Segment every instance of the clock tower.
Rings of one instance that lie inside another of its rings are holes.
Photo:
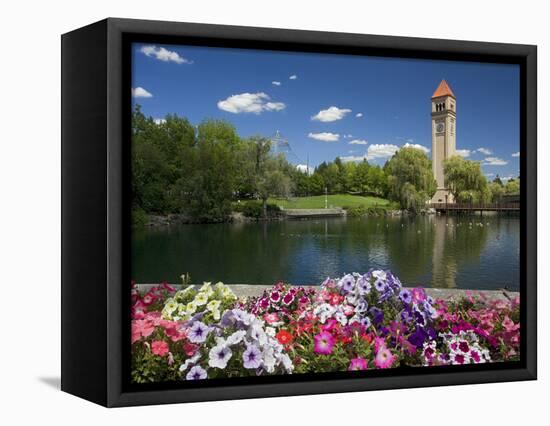
[[[449,158],[456,154],[456,99],[451,89],[445,80],[442,80],[432,96],[431,102],[432,110],[431,114],[432,122],[432,164],[433,174],[437,184],[437,190],[431,201],[433,203],[454,203],[452,195],[445,186],[443,168],[443,162]]]

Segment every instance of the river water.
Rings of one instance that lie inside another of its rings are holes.
[[[147,229],[134,232],[132,239],[132,278],[138,283],[180,282],[180,274],[189,273],[193,282],[209,281],[236,284],[272,284],[280,280],[294,284],[310,285],[321,283],[327,276],[338,277],[347,272],[365,272],[371,268],[391,269],[405,285],[421,285],[427,287],[475,289],[519,289],[519,254],[520,224],[519,217],[496,215],[478,216],[442,216],[343,218],[292,220],[278,222],[186,225]]]

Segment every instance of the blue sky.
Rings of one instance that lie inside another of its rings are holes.
[[[289,142],[295,155],[289,156],[290,162],[305,164],[308,158],[311,167],[339,156],[348,161],[357,161],[366,156],[371,163],[383,164],[395,150],[407,144],[418,145],[425,150],[431,150],[431,96],[442,78],[447,80],[457,98],[457,148],[464,157],[482,162],[482,169],[488,177],[511,177],[519,175],[519,66],[511,65],[284,52],[169,45],[134,44],[133,49],[133,67],[132,80],[133,102],[141,105],[143,113],[161,120],[167,113],[187,117],[194,125],[206,118],[225,119],[234,124],[242,137],[255,135],[272,136],[278,129]]]

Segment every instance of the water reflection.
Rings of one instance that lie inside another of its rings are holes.
[[[410,218],[378,218],[350,219],[341,218],[263,223],[248,223],[201,225],[189,225],[138,232],[133,235],[132,266],[133,278],[139,282],[176,281],[182,273],[189,272],[194,282],[223,280],[228,283],[269,284],[281,280],[298,284],[319,284],[326,276],[339,276],[346,272],[367,270],[371,268],[393,269],[408,285],[421,284],[427,286],[489,289],[506,287],[519,288],[519,218],[496,216],[489,217],[455,217],[433,216]]]

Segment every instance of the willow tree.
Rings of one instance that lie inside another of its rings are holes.
[[[444,171],[445,186],[447,187],[457,201],[466,202],[487,202],[491,197],[491,193],[488,187],[487,180],[483,174],[479,162],[467,160],[459,156],[454,156],[444,161],[443,165]]]
[[[433,174],[430,160],[422,150],[411,147],[406,147],[399,150],[394,155],[385,165],[384,171],[388,177],[388,195],[390,199],[399,202],[401,208],[416,211],[422,209],[435,192],[437,187]]]

